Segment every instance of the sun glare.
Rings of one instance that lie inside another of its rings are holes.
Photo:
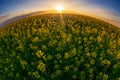
[[[58,5],[57,7],[56,5],[56,9],[58,12],[62,12],[63,9],[64,11],[64,7],[62,5]]]

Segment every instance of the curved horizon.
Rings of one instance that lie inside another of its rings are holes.
[[[54,10],[57,5],[62,4],[64,6],[65,10],[76,12],[79,12],[81,14],[87,15],[89,16],[98,18],[108,22],[118,27],[120,27],[120,13],[119,15],[120,11],[119,12],[120,8],[119,6],[120,2],[119,0],[112,1],[114,0],[108,0],[110,1],[104,0],[99,0],[101,1],[95,0],[73,0],[75,1],[71,0],[35,0],[37,1],[29,0],[14,0],[10,1],[6,0],[1,0],[0,7],[0,25],[6,21],[13,18],[17,16],[19,16],[32,13],[42,11]]]

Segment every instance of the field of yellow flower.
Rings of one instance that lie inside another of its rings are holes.
[[[64,14],[62,15],[63,19],[60,18],[59,14],[43,14],[43,15],[25,18],[12,23],[5,26],[0,29],[0,80],[120,80],[120,29],[110,24],[97,19],[85,16],[78,15],[72,14]]]

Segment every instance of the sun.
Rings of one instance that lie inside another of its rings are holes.
[[[57,5],[55,9],[59,12],[63,12],[61,11],[64,10],[64,7],[61,5],[58,5],[58,7]]]

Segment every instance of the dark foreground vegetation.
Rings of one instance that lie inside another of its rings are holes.
[[[84,16],[77,15],[67,14],[62,15],[62,19],[58,14],[45,14],[43,15],[34,17],[30,17],[17,21],[6,26],[1,28],[0,31],[0,80],[120,80],[120,29],[117,28],[105,22],[92,18]]]

